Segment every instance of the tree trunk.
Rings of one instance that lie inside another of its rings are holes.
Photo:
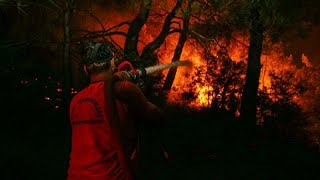
[[[144,7],[131,23],[127,33],[127,36],[124,47],[124,53],[127,59],[131,61],[137,61],[139,58],[139,56],[137,48],[139,33],[146,22],[150,12],[152,0],[145,0],[145,9]]]
[[[228,92],[230,84],[231,84],[231,77],[227,77],[227,79],[224,85],[223,90],[221,94],[221,103],[222,107],[225,105],[226,101],[226,93]]]
[[[179,61],[181,56],[184,45],[188,37],[189,24],[191,13],[191,6],[192,2],[191,0],[188,4],[188,8],[185,15],[183,22],[183,29],[179,38],[179,40],[174,53],[174,57],[172,58],[172,62]],[[162,92],[160,93],[165,95],[171,88],[174,81],[177,70],[177,67],[172,67],[174,68],[170,68],[163,86],[161,91]]]
[[[260,61],[262,49],[263,39],[263,27],[260,19],[260,15],[258,9],[251,9],[251,17],[250,42],[247,69],[246,77],[246,81],[245,83],[241,101],[240,118],[244,124],[248,127],[255,127],[256,123],[256,115],[257,95],[259,84],[259,80],[261,68],[261,64]]]
[[[181,0],[178,0],[175,6],[170,13],[166,16],[165,21],[163,25],[162,29],[160,33],[155,40],[149,43],[144,49],[141,55],[141,59],[143,60],[148,59],[151,55],[152,57],[152,53],[162,45],[165,40],[165,39],[169,33],[172,19],[176,17],[175,16],[177,12],[181,6]]]
[[[70,30],[71,22],[71,18],[73,13],[73,9],[75,4],[75,0],[67,0],[66,2],[66,6],[64,20],[64,59],[63,63],[64,81],[64,92],[66,100],[66,103],[69,104],[69,102],[71,99],[71,92],[70,94],[71,88],[71,66],[69,52],[70,54],[71,36],[72,36]]]

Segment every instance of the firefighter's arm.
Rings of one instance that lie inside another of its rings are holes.
[[[156,122],[161,121],[163,115],[161,110],[155,105],[149,101],[147,99],[144,95],[140,88],[135,84],[129,81],[117,81],[115,85],[115,94],[117,98],[118,98],[127,104],[131,112],[133,112],[135,116],[139,119],[146,121]]]

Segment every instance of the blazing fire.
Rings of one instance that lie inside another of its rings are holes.
[[[271,72],[278,74],[285,71],[288,72],[297,72],[296,75],[302,72],[293,64],[291,55],[285,55],[281,43],[273,45],[268,49],[264,50],[261,59],[262,69],[261,67],[260,84],[259,89],[270,89],[272,85],[272,81],[270,75]],[[94,5],[91,8],[91,13],[79,11],[78,15],[81,20],[78,25],[83,29],[87,29],[89,31],[96,31],[105,29],[134,18],[133,13],[123,13],[112,10],[109,10],[107,14],[104,9],[98,6]],[[213,85],[207,82],[208,78],[204,72],[200,78],[204,82],[200,85],[199,83],[194,84],[194,93],[197,97],[188,105],[194,107],[209,107],[211,104],[214,96],[220,96],[221,94],[214,92]],[[165,18],[159,16],[150,17],[146,24],[143,27],[140,33],[140,40],[138,45],[138,49],[140,53],[146,44],[152,41],[160,32],[164,19]],[[191,83],[193,79],[191,75],[195,73],[195,68],[190,71],[179,67],[172,88],[175,90],[170,92],[168,100],[170,102],[178,102],[182,94],[187,90],[184,86]],[[249,41],[247,36],[234,34],[237,41],[231,41],[227,49],[230,60],[237,62],[242,61],[246,62],[248,46],[245,46]],[[205,72],[206,60],[202,55],[203,51],[200,47],[195,47],[194,43],[188,40],[185,45],[180,59],[185,60],[190,60],[193,64],[194,67],[202,67],[201,71]],[[159,58],[159,63],[170,63],[179,37],[179,33],[175,33],[168,36],[165,43],[162,46],[157,53]],[[164,4],[153,4],[153,8],[161,12],[165,12],[165,9],[172,9],[174,2]],[[114,35],[113,40],[123,47],[125,39],[125,37],[120,35]],[[306,55],[302,54],[301,59],[307,69],[312,66]],[[128,25],[124,25],[118,28],[125,32],[128,30]],[[294,98],[298,103],[303,104],[301,98]],[[164,78],[168,71],[163,71]],[[95,20],[97,16],[99,17],[99,21]],[[240,77],[244,78],[244,74]]]
[[[178,103],[183,102],[183,96],[187,93],[191,92],[191,100],[186,103],[189,107],[199,108],[212,106],[213,102],[226,109],[233,109],[235,115],[239,115],[239,106],[235,105],[241,96],[241,88],[243,84],[245,76],[245,66],[241,67],[241,63],[246,64],[246,60],[248,52],[249,39],[248,36],[234,33],[234,38],[227,46],[227,59],[232,60],[229,62],[222,61],[218,53],[219,49],[210,50],[216,61],[210,61],[204,56],[204,49],[196,43],[189,39],[185,44],[181,56],[180,60],[190,60],[193,64],[193,69],[179,68],[178,69],[171,91],[168,96],[169,103]],[[299,94],[295,94],[292,100],[299,105],[306,112],[314,112],[314,108],[320,104],[313,97],[320,97],[319,81],[315,81],[316,77],[319,79],[319,68],[313,65],[305,54],[301,54],[301,61],[304,67],[298,67],[293,60],[293,56],[284,52],[282,43],[273,44],[266,41],[268,48],[264,48],[261,57],[261,69],[259,89],[269,94],[269,96],[274,102],[278,99],[273,91],[274,77],[280,77],[286,74],[293,74],[290,83],[294,86],[299,86],[308,87],[308,90],[302,88]],[[121,13],[111,10],[106,13],[104,9],[93,5],[92,10],[101,22],[93,21],[92,17],[80,13],[82,18],[78,25],[83,29],[87,29],[90,31],[96,31],[111,27],[134,18],[133,13]],[[160,32],[165,18],[160,14],[151,15],[140,32],[138,48],[140,54],[147,43],[155,39]],[[166,40],[157,52],[159,63],[170,63],[179,38],[179,33],[174,33],[167,36]],[[159,4],[153,5],[154,11],[165,12],[164,8],[170,10],[173,6],[169,3],[162,7]],[[117,35],[111,39],[123,47],[125,40],[125,36]],[[125,24],[118,28],[125,32],[128,30],[128,25]],[[169,71],[163,71],[164,79]],[[225,79],[217,77],[223,74]],[[232,101],[227,105],[226,101]],[[209,67],[208,63],[214,64]],[[232,79],[235,75],[237,79]],[[315,125],[319,126],[319,121]],[[312,121],[318,121],[313,119]]]

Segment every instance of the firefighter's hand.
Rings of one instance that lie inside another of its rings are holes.
[[[117,72],[113,75],[119,78],[120,80],[125,81],[132,81],[132,79],[129,73],[125,71],[119,71],[121,72]]]

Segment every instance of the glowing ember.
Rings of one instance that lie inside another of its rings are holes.
[[[76,89],[72,88],[71,87],[71,92],[70,90],[71,94],[77,94],[78,92]]]
[[[29,81],[27,80],[21,80],[20,83],[26,85],[24,84],[28,84]]]

